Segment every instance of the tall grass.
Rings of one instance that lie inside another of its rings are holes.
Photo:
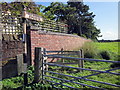
[[[105,43],[101,42],[103,43],[95,42],[88,42],[87,44],[86,42],[82,48],[84,50],[85,58],[91,58],[104,59],[109,60],[110,59],[115,61],[119,61],[118,60],[120,61],[120,56],[119,47],[120,42],[103,42]]]
[[[105,51],[109,52],[112,60],[116,61],[120,61],[120,54],[119,49],[120,45],[119,47],[120,43],[120,42],[103,42],[105,43],[101,42],[103,43],[94,43],[97,47],[99,51]]]
[[[99,50],[106,50],[120,55],[120,53],[118,51],[120,42],[103,42],[105,43],[101,42],[102,43],[95,42],[97,43],[94,43],[97,47]]]
[[[100,59],[102,57],[99,55],[99,51],[97,47],[94,42],[88,42],[84,44],[83,47],[80,48],[83,49],[84,53],[84,57],[87,58],[93,58]]]
[[[113,61],[116,57],[114,56],[120,55],[118,52],[118,42],[106,43],[96,43],[92,42],[90,43],[85,43],[85,45],[81,48],[83,49],[86,56],[85,57],[89,58],[93,58],[102,59],[101,55],[100,57],[100,52],[105,51],[109,52],[112,56]],[[89,79],[105,82],[111,83],[114,84],[120,85],[120,76],[113,75],[105,73],[100,73],[102,74],[95,75],[87,78]],[[50,71],[52,71],[60,73],[77,77],[87,76],[88,75],[93,74],[96,72],[90,71],[86,71],[74,73],[75,69],[62,68],[60,67],[54,66],[56,67],[51,67]],[[84,66],[84,68],[98,70],[108,70],[112,68],[111,65],[111,63],[101,62],[93,62],[85,61]],[[3,80],[3,87],[6,88],[2,90],[9,90],[14,88],[18,88],[16,87],[23,85],[23,78],[21,77],[18,77],[14,78]],[[97,86],[103,88],[107,88],[112,89],[110,88],[115,88],[115,87],[98,83],[94,82],[87,81],[83,80],[79,80],[77,79],[73,81],[77,82],[82,83],[94,86]],[[47,83],[44,85],[40,84],[42,83],[38,83],[36,84],[24,87],[24,89],[31,90],[40,89],[40,87],[45,87],[45,86],[46,85],[47,85],[46,87],[48,88],[52,87],[50,85],[50,83]],[[28,71],[28,77],[30,83],[33,79],[34,71],[34,69],[30,67]],[[64,84],[70,86],[78,88],[82,88],[86,90],[86,88],[90,88],[88,87],[83,87],[80,85],[75,84],[67,82],[64,82]],[[49,75],[64,79],[69,80],[74,79],[72,78],[71,78],[59,75],[51,74],[47,73],[45,74]],[[52,81],[59,82],[63,82],[60,80],[54,79],[47,77],[49,78],[45,78],[50,80]],[[78,67],[78,65],[69,65],[73,67]],[[120,70],[117,70],[113,72],[120,73]],[[63,86],[62,86],[58,86],[60,87],[67,88]],[[116,88],[119,90],[120,88]]]

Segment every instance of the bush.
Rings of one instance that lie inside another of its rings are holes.
[[[109,67],[113,68],[120,67],[120,63],[114,63]]]
[[[113,68],[120,67],[120,63],[114,63],[110,66]],[[116,58],[114,55],[115,61],[120,61],[120,55],[116,55]]]
[[[87,42],[87,44],[86,42],[82,48],[84,52],[84,57],[87,58],[95,58],[97,56],[98,52],[97,48],[93,42]]]
[[[101,51],[100,54],[103,59],[110,60],[111,58],[110,53],[107,51]]]

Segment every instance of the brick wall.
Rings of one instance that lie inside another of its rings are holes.
[[[22,54],[24,51],[24,46],[23,42],[19,39],[18,40],[18,36],[16,40],[14,37],[16,36],[12,35],[2,35],[3,38],[2,43],[2,58],[3,60],[7,60],[9,58],[13,58],[19,54]],[[12,37],[12,40],[9,39]]]
[[[0,35],[2,36],[2,41],[1,39],[2,45],[1,46],[1,50],[2,54],[1,52],[2,59],[1,57],[2,61],[2,62],[0,66],[1,68],[0,67],[1,71],[1,75],[2,74],[0,78],[4,79],[7,78],[11,77],[16,76],[18,72],[17,67],[17,59],[14,58],[19,54],[25,53],[24,52],[24,44],[23,43],[18,36],[14,35],[10,34],[12,35],[6,34],[2,34],[4,35]]]
[[[32,55],[32,61],[34,58],[34,51],[35,47],[42,47],[47,49],[48,50],[61,50],[62,47],[64,50],[73,50],[79,48],[86,42],[90,41],[92,41],[78,36],[77,35],[73,35],[60,33],[54,33],[46,32],[48,33],[44,32],[35,30],[31,30],[30,35],[31,33],[31,47],[32,51],[31,49]]]
[[[47,49],[48,50],[61,50],[63,48],[65,50],[72,50],[80,48],[85,42],[90,41],[90,40],[80,37],[76,35],[72,35],[68,34],[58,33],[44,32],[36,30],[31,30],[30,33],[31,45],[31,49],[32,61],[34,58],[34,51],[35,47],[42,47]],[[17,38],[16,40],[16,36],[12,36],[11,41],[10,38],[11,36],[8,37],[8,35],[6,36],[7,35],[3,35],[2,46],[3,46],[2,49],[2,54],[3,52],[2,56],[3,60],[5,57],[6,59],[10,57],[15,57],[15,56],[24,52],[24,46],[23,42],[19,39]],[[10,40],[7,40],[8,39]]]

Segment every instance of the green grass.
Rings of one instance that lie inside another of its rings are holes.
[[[99,52],[100,51],[105,51],[103,50],[110,52],[110,54],[111,54],[113,58],[111,59],[113,60],[116,58],[114,57],[118,55],[118,42],[103,43],[99,43],[96,42],[91,44],[95,44],[93,46],[88,44],[86,46],[85,44],[85,49],[90,48],[90,53],[93,52],[93,54],[97,52],[98,54]],[[120,85],[120,76],[104,73],[96,75],[86,78],[89,79],[90,79],[98,81],[110,83]],[[51,70],[50,68],[51,71],[64,74],[73,76],[78,77],[86,76],[92,74],[96,73],[98,72],[88,71],[84,70],[83,72],[78,72],[74,73],[71,71],[76,71],[75,69],[63,68],[55,66],[56,67],[50,67],[55,70]],[[112,63],[100,62],[90,61],[92,62],[86,61],[84,63],[84,68],[98,70],[104,70],[102,71],[108,70],[113,68],[110,67]],[[16,77],[14,78],[3,80],[3,85],[5,89],[3,90],[8,90],[12,88],[17,88],[19,86],[23,85],[23,78],[21,77]],[[114,86],[106,85],[94,82],[88,81],[77,79],[73,81],[85,84],[99,87],[104,88],[115,88]],[[26,88],[30,90],[32,90],[34,88],[38,88],[42,86],[43,88],[46,85],[48,86],[46,87],[50,87],[50,83],[46,83],[45,85],[43,85],[39,83],[37,84],[25,87]],[[90,87],[82,87],[81,85],[75,84],[69,82],[65,83],[67,82],[63,83],[63,84],[74,87],[79,88],[81,88],[85,89]],[[28,77],[30,83],[33,79],[34,68],[30,67],[28,72],[29,74],[29,76]],[[72,78],[71,78],[59,75],[46,73],[48,75],[53,76],[64,79],[69,80],[74,79]],[[46,78],[52,81],[59,82],[61,82],[61,80],[53,79],[49,77]],[[111,71],[113,72],[120,73],[120,70],[115,70],[117,71]],[[68,65],[74,67],[78,67],[78,65]],[[59,87],[66,88],[66,87],[58,85]],[[65,62],[69,62],[71,61],[65,60]],[[94,57],[98,59],[100,58],[98,57]],[[61,69],[59,70],[56,69]],[[96,47],[93,47],[94,46]]]
[[[28,72],[27,70],[28,74],[28,85],[26,86],[24,86],[24,81],[23,74],[20,75],[16,77],[12,77],[8,79],[5,79],[2,81],[0,83],[2,83],[2,84],[1,88],[3,89],[0,89],[1,90],[15,90],[13,89],[18,90],[47,90],[51,89],[51,86],[48,84],[36,83],[32,83],[34,79],[34,70],[33,66],[29,66],[31,67],[28,67]]]
[[[94,75],[86,78],[89,79],[99,81],[108,83],[120,85],[119,80],[120,80],[120,76],[110,74],[106,73],[100,73],[102,74]],[[64,74],[73,76],[77,77],[81,77],[96,73],[98,72],[83,70],[85,71],[81,72],[74,73],[75,69],[62,68],[60,67],[52,67],[50,68],[54,69],[53,72],[61,73]],[[90,62],[86,61],[84,65],[84,68],[96,70],[100,70],[103,71],[108,70],[113,68],[110,67],[111,63],[101,62]],[[98,83],[84,80],[77,79],[73,81],[76,82],[85,84],[98,87],[105,88],[118,88],[113,86],[112,86]],[[72,80],[73,78],[68,77],[60,75],[52,74],[47,73],[47,75],[48,75],[60,78],[67,80]],[[77,88],[83,88],[81,85],[70,83],[69,84],[68,82],[63,84],[70,86]],[[50,81],[61,82],[61,80],[59,80],[47,77],[47,79],[52,80]],[[115,70],[117,71],[113,71],[113,72],[120,73],[120,70]],[[74,67],[78,67],[78,65],[68,65]],[[85,86],[84,88],[90,88],[90,87]],[[54,70],[56,69],[54,68],[58,69],[61,69],[59,70]],[[65,86],[64,88],[66,88]]]
[[[111,59],[111,60],[116,61],[120,61],[120,55],[119,48],[120,42],[107,42],[97,43],[97,42],[93,44],[96,45],[97,49],[100,51],[105,51],[109,52]]]
[[[84,50],[87,50],[85,49],[89,50],[89,52],[93,54],[98,53],[101,51],[106,51],[110,52],[112,58],[110,59],[115,60],[117,55],[118,55],[118,42],[102,43],[94,42],[96,43],[92,43],[92,45],[89,43],[88,43],[84,46]],[[88,77],[87,79],[90,79],[103,82],[114,84],[120,85],[120,76],[110,74],[106,73],[102,73],[100,74]],[[84,68],[96,70],[100,70],[103,71],[108,70],[113,68],[109,67],[113,64],[112,63],[102,62],[96,62],[92,61],[94,62],[85,61],[84,64]],[[88,71],[84,70],[83,72],[71,73],[68,72],[71,71],[76,71],[72,69],[69,69],[61,68],[61,70],[53,70],[53,72],[56,72],[73,76],[78,77],[86,76],[92,74],[96,73],[98,72]],[[98,83],[89,81],[81,80],[77,80],[79,79],[75,80],[75,82],[77,82],[85,84],[99,87],[103,88],[107,88],[111,89],[114,88],[112,89],[118,88],[113,86],[112,86]],[[80,85],[79,85],[71,83],[63,83],[66,85],[78,88],[84,88]],[[70,78],[63,76],[52,74],[47,74],[50,75],[64,79],[69,80],[73,79],[74,78]],[[53,79],[51,78],[47,78],[49,79],[56,82],[62,82],[59,80]],[[113,72],[120,73],[120,68],[119,70],[111,71]],[[69,65],[73,67],[78,67],[78,65]],[[96,57],[93,58],[101,59],[99,56],[98,58],[96,54]],[[53,69],[57,68],[57,69],[60,67],[52,67]],[[83,87],[86,88],[90,88],[88,87]]]
[[[117,45],[120,45],[120,42],[104,42],[100,43],[95,43],[95,45],[96,45],[98,49],[102,51],[102,50],[106,50],[116,54],[119,54],[120,56],[120,53],[118,53],[118,48],[119,46]]]

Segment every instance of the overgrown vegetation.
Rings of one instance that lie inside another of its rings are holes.
[[[96,58],[98,55],[98,50],[94,43],[95,42],[88,42],[87,44],[86,42],[82,48],[84,52],[84,57],[87,58]]]
[[[115,57],[119,55],[119,53],[117,53],[118,48],[117,44],[119,43],[117,42],[118,43],[111,42],[113,43],[95,43],[91,42],[93,43],[87,43],[82,47],[84,51],[85,55],[85,58],[88,58],[103,59],[116,61],[120,60],[119,59]],[[120,65],[119,64],[115,64],[104,62],[87,61],[84,61],[84,68],[96,70],[99,70],[104,71],[118,67],[120,67]],[[60,73],[73,76],[78,77],[82,77],[93,74],[98,73],[96,72],[91,71],[83,70],[83,72],[76,71],[75,69],[68,68],[54,67],[52,66],[50,70],[54,72]],[[120,76],[110,74],[106,73],[100,73],[102,74],[94,75],[86,78],[88,79],[104,82],[114,84],[120,85],[119,79],[120,81]],[[98,83],[84,80],[85,79],[76,79],[60,75],[52,74],[48,73],[48,75],[60,78],[67,80],[71,80],[71,81],[73,80],[75,82],[81,83],[94,86],[102,88],[111,89],[120,89],[120,88],[119,88],[112,86]],[[85,86],[84,86],[68,82],[67,82],[63,84],[77,88],[81,88],[86,89],[91,87]],[[61,80],[59,80],[48,77],[46,78],[52,81],[59,82],[61,82]],[[114,70],[116,71],[111,71],[113,72],[120,73],[120,70]],[[74,67],[78,67],[78,65],[68,65]],[[65,62],[69,62],[71,61],[65,60]],[[113,46],[108,44],[115,44]],[[106,44],[109,46],[104,46],[102,45],[107,45]],[[63,86],[61,86],[64,88],[67,88]],[[58,86],[59,88],[60,86],[60,85]],[[55,86],[57,87],[57,85]],[[109,47],[110,46],[112,47]],[[113,48],[115,49],[112,49]]]
[[[42,90],[51,89],[51,86],[48,84],[34,83],[32,83],[34,78],[34,70],[33,66],[28,67],[29,70],[27,71],[28,73],[28,85],[26,86],[24,86],[24,83],[23,74],[19,75],[21,76],[13,77],[8,79],[4,79],[2,82],[2,90],[14,90],[12,89],[19,90],[39,90],[44,89]]]
[[[109,43],[95,43],[91,42],[93,43],[86,43],[84,47],[83,46],[84,52],[85,54],[86,52],[86,58],[91,55],[90,59],[91,58],[103,59],[103,57],[101,56],[99,56],[102,51],[106,53],[102,55],[104,55],[109,56],[109,55],[106,54],[109,52],[111,61],[112,60],[116,60],[114,61],[120,60],[115,57],[117,55],[119,55],[120,54],[116,52],[118,47],[116,47],[118,43],[113,43],[115,42]],[[23,77],[21,74],[21,76],[8,79],[3,80],[3,90],[9,90],[14,88],[15,89],[25,89],[30,90],[45,89],[52,89],[51,84],[52,83],[45,82],[45,84],[38,83],[34,84],[31,84],[27,86],[23,86]],[[91,71],[83,70],[83,72],[79,72],[78,70],[70,68],[66,68],[54,66],[50,66],[49,69],[49,71],[51,71],[64,74],[73,76],[78,77],[83,77],[88,75],[98,73]],[[115,65],[115,64],[104,62],[86,61],[84,61],[84,68],[89,69],[99,70],[103,71],[111,69],[117,67],[115,66],[119,67],[120,65],[118,64]],[[100,73],[102,74],[94,75],[86,78],[89,79],[104,82],[120,85],[120,76],[104,73]],[[98,87],[102,88],[111,89],[120,89],[120,88],[119,88],[112,86],[98,83],[84,80],[85,79],[76,79],[68,77],[60,75],[55,74],[45,73],[48,75],[60,78],[67,80],[72,80],[74,79],[74,83],[75,82],[81,83]],[[29,83],[32,83],[33,79],[34,72],[34,68],[33,67],[29,67],[28,73],[28,77]],[[63,84],[74,87],[79,88],[81,88],[86,89],[91,87],[89,87],[80,85],[67,82],[63,83]],[[52,81],[58,82],[59,83],[63,81],[55,79],[48,77],[45,78],[48,79]],[[67,87],[59,85],[54,86],[57,87],[61,87],[66,89]],[[113,72],[120,73],[120,70],[116,70],[114,71],[110,71]],[[74,67],[78,67],[78,65],[68,65]],[[64,62],[70,62],[70,60],[65,60]],[[106,45],[106,44],[112,47],[104,46],[102,45]],[[108,44],[113,44],[113,46],[111,45]],[[74,61],[71,60],[73,63]],[[113,48],[115,49],[110,49]],[[113,54],[114,56],[111,55]],[[88,53],[89,51],[89,55]]]
[[[90,43],[85,43],[83,47],[82,48],[84,51],[85,58],[90,58],[103,59],[110,60],[119,61],[120,59],[120,53],[118,51],[118,45],[120,42],[106,42],[102,43],[94,42],[88,42]]]

